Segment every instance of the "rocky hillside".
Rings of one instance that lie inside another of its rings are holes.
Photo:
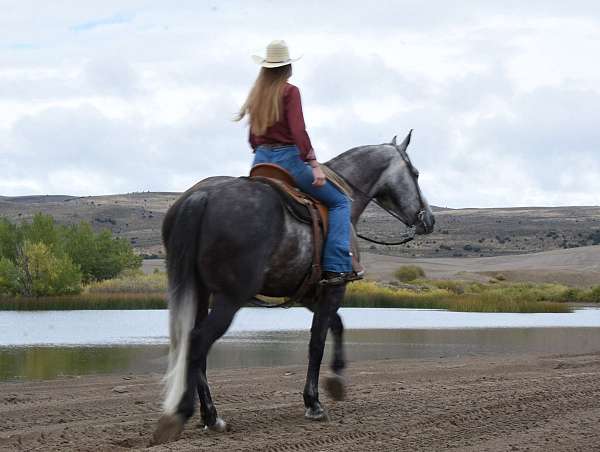
[[[419,237],[412,242],[403,246],[389,247],[362,242],[363,249],[372,253],[404,256],[427,257],[479,257],[527,253],[600,244],[600,207],[522,207],[516,208],[481,209],[456,209],[434,208],[436,216],[436,231],[431,235]],[[161,256],[163,252],[160,239],[160,225],[165,212],[178,196],[178,193],[146,192],[92,197],[50,196],[0,197],[0,215],[14,221],[28,220],[37,212],[51,214],[61,223],[91,222],[95,228],[110,228],[116,235],[127,239],[142,253],[149,256]],[[395,240],[407,231],[400,223],[377,207],[373,206],[368,208],[358,226],[359,231],[365,235],[380,239]]]

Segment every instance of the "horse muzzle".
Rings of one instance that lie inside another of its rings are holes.
[[[420,235],[429,234],[433,232],[435,223],[435,218],[432,211],[428,208],[420,210],[417,214],[417,220],[415,224],[415,230],[416,234]]]

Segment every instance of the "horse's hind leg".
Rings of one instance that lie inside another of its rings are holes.
[[[200,402],[202,421],[206,427],[216,431],[225,431],[227,427],[225,422],[219,418],[211,396],[206,374],[208,352],[215,341],[219,339],[227,330],[240,306],[229,298],[216,293],[213,298],[213,307],[208,315],[201,319],[197,319],[197,323],[192,333],[192,338],[190,350],[190,372],[188,376],[188,388],[196,388]]]
[[[197,393],[200,404],[200,409],[203,425],[212,425],[207,420],[209,416],[210,408],[213,404],[210,393],[205,391],[205,384],[203,383],[202,375],[206,375],[207,357],[199,357],[199,364],[200,374],[197,378],[196,382]],[[210,292],[204,287],[200,286],[197,290],[198,307],[194,327],[192,331],[192,357],[195,344],[194,337],[197,337],[202,329],[202,324],[208,315],[209,311],[208,308],[209,304]],[[191,394],[183,400],[181,406],[190,418],[194,410],[195,397]]]
[[[319,401],[318,394],[318,387],[320,367],[322,360],[325,342],[332,315],[334,315],[342,300],[345,292],[345,286],[333,286],[324,288],[322,299],[315,304],[312,308],[314,312],[311,330],[311,337],[309,345],[309,364],[307,374],[307,378],[303,396],[306,409],[305,418],[313,420],[326,420],[327,416]]]
[[[154,433],[153,444],[159,444],[177,439],[183,429],[185,422],[194,414],[195,394],[193,389],[196,384],[197,376],[192,369],[190,360],[188,359],[185,376],[186,382],[186,387],[177,406],[174,413],[162,416]],[[190,333],[189,342],[190,348],[194,346],[194,339],[195,333],[201,323],[206,317],[208,313],[208,304],[210,294],[206,288],[197,281],[193,289],[194,303],[196,307],[196,314],[194,326]]]
[[[197,332],[200,330],[202,323],[208,315],[209,309],[208,311],[210,293],[206,290],[198,291],[198,298],[204,298],[206,302],[200,305],[206,307],[203,309],[198,309],[195,322],[194,328]],[[201,417],[204,425],[207,425],[206,420],[206,405],[204,401],[207,397],[204,390],[204,384],[198,381],[197,386],[197,393],[200,404]],[[200,372],[203,372],[206,376],[206,358],[202,361],[200,361]],[[208,398],[210,398],[210,394],[208,394]]]

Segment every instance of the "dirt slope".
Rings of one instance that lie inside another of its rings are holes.
[[[425,270],[427,277],[441,279],[463,279],[486,280],[500,272],[508,280],[519,281],[554,282],[583,287],[600,283],[600,247],[596,246],[549,251],[538,253],[477,258],[412,258],[364,253],[360,257],[365,263],[369,278],[379,280],[391,280],[395,269],[402,265],[419,265]]]

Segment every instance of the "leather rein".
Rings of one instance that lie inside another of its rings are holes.
[[[386,207],[376,199],[359,189],[347,180],[337,173],[336,174],[354,191],[368,199],[368,203],[373,202],[385,211],[391,216],[404,223],[403,219],[397,214]],[[407,235],[406,233],[401,240],[393,242],[382,241],[370,238],[361,234],[356,231],[356,235],[360,238],[369,242],[382,245],[395,246],[404,244],[414,240],[416,234],[414,227]],[[417,216],[420,221],[425,216],[425,209],[422,209],[418,211]],[[420,204],[423,205],[420,192],[417,189]]]

